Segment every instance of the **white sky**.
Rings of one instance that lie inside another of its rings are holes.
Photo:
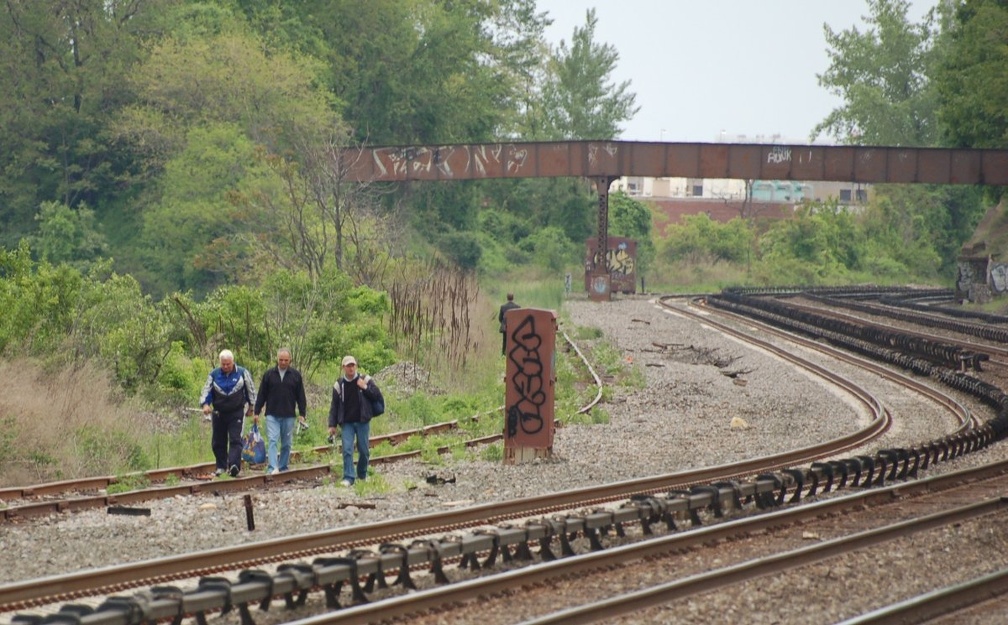
[[[841,103],[818,84],[816,76],[828,69],[823,23],[837,32],[857,26],[860,32],[866,31],[862,16],[869,13],[866,0],[536,0],[539,12],[547,12],[554,21],[546,36],[555,47],[562,38],[569,45],[574,28],[584,26],[586,11],[595,6],[597,19],[595,42],[614,45],[620,57],[612,77],[615,85],[627,80],[641,110],[624,127],[620,139],[637,141],[718,142],[723,131],[727,141],[743,134],[753,143],[760,134],[766,142],[778,132],[783,143],[806,143],[813,127]],[[909,20],[916,22],[939,0],[910,0]]]

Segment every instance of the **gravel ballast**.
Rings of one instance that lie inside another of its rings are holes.
[[[610,400],[601,406],[609,415],[609,424],[567,426],[556,430],[553,459],[512,466],[482,460],[448,461],[444,466],[429,466],[415,460],[375,467],[391,487],[389,493],[359,497],[353,490],[326,483],[305,488],[271,487],[254,491],[255,531],[247,531],[243,493],[179,497],[149,502],[151,516],[113,516],[100,509],[0,525],[0,552],[5,554],[0,584],[91,568],[241,544],[424,513],[454,507],[516,498],[734,461],[817,443],[864,427],[866,416],[844,393],[771,354],[747,346],[702,324],[662,310],[645,297],[625,297],[602,303],[579,299],[568,300],[560,314],[560,328],[576,339],[578,327],[599,327],[603,337],[578,343],[588,354],[601,341],[615,347],[627,367],[637,368],[644,383],[613,387]],[[823,358],[824,365],[850,376],[881,398],[895,415],[896,425],[873,448],[913,444],[945,435],[955,427],[954,421],[931,402],[851,367]],[[432,473],[453,475],[455,482],[429,486],[425,478]],[[1001,444],[976,456],[1005,455]]]

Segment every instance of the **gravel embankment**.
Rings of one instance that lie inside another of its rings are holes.
[[[725,462],[807,445],[847,433],[865,424],[865,414],[838,391],[766,352],[751,349],[705,326],[661,311],[645,298],[624,297],[605,304],[571,299],[560,314],[561,328],[574,336],[575,326],[599,327],[604,333],[602,340],[617,347],[628,365],[639,369],[644,386],[616,386],[611,402],[603,405],[611,420],[607,425],[561,427],[556,433],[553,460],[512,466],[478,460],[431,467],[415,461],[377,467],[391,486],[391,492],[365,498],[373,508],[352,506],[358,498],[352,490],[330,485],[296,489],[272,488],[254,492],[256,530],[246,531],[242,493],[186,497],[150,502],[150,517],[114,516],[100,510],[61,515],[15,524],[0,525],[0,552],[5,554],[0,583],[187,552],[241,544],[471,504],[539,494]],[[892,408],[897,425],[873,448],[913,444],[940,436],[952,429],[951,419],[929,402],[845,365],[826,365],[854,376]],[[455,483],[429,486],[424,478],[432,473],[455,476]],[[731,427],[733,417],[746,421],[747,428]],[[591,350],[592,340],[580,346]]]

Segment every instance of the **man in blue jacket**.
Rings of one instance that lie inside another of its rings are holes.
[[[366,480],[369,458],[369,437],[370,421],[374,415],[373,401],[384,401],[380,390],[370,376],[361,376],[357,370],[357,362],[353,356],[348,355],[342,359],[343,374],[334,384],[328,422],[330,435],[335,436],[337,427],[342,429],[343,486],[351,486],[356,479]],[[353,455],[355,439],[359,458],[354,472]]]
[[[251,416],[256,400],[256,393],[252,378],[247,370],[235,364],[233,352],[225,349],[219,353],[219,366],[211,371],[207,379],[202,392],[200,401],[204,415],[212,413],[212,437],[211,444],[215,459],[217,477],[226,472],[236,478],[240,471],[242,447],[242,435],[244,416]]]
[[[306,427],[306,395],[303,380],[299,371],[291,366],[291,351],[285,347],[277,351],[277,366],[269,369],[262,377],[254,409],[254,420],[258,424],[259,415],[265,405],[268,444],[267,453],[268,461],[267,474],[273,474],[287,470],[292,446],[295,415]],[[277,447],[278,440],[280,444],[279,461]]]

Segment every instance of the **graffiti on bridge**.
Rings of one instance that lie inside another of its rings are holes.
[[[384,148],[374,148],[372,156],[376,170],[381,178],[393,174],[398,177],[410,177],[419,174],[428,174],[436,170],[445,178],[451,179],[469,173],[486,178],[490,172],[505,171],[512,174],[519,172],[524,166],[530,155],[528,149],[515,144],[492,144],[488,145],[449,145],[434,147]]]
[[[612,291],[620,291],[624,293],[634,293],[636,288],[636,266],[637,244],[635,240],[622,237],[608,237],[607,244],[609,248],[606,252],[604,258],[598,253],[598,242],[596,238],[590,238],[586,240],[585,272],[585,290],[590,291],[595,288],[593,270],[604,262],[608,273]]]

